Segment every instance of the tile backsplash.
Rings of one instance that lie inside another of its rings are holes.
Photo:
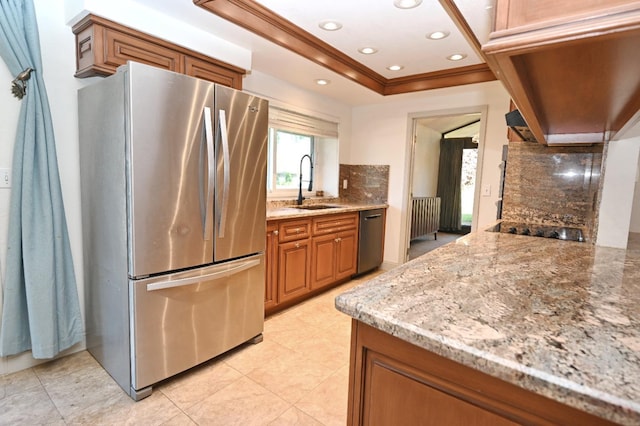
[[[588,241],[592,241],[597,219],[597,199],[599,192],[603,145],[564,147],[554,147],[528,142],[509,142],[503,201],[502,219],[510,221],[582,228]]]
[[[350,202],[359,203],[387,203],[388,199],[389,173],[390,166],[386,165],[354,165],[340,164],[339,175],[339,198]],[[344,188],[345,179],[347,183],[347,188]]]

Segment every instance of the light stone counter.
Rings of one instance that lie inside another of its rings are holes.
[[[296,208],[294,204],[272,206],[267,209],[267,221],[275,220],[301,218],[321,215],[341,213],[352,212],[382,208],[387,208],[389,204],[364,204],[341,202],[319,202],[315,204],[325,204],[335,207],[333,208],[313,210],[308,210]],[[314,204],[312,203],[304,203],[304,205]]]
[[[589,244],[490,232],[479,232],[466,236],[375,278],[338,296],[335,301],[337,309],[360,321],[415,345],[526,389],[601,417],[624,424],[640,424],[640,250],[624,250],[595,247]]]

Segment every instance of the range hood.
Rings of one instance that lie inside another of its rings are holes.
[[[518,109],[511,111],[505,115],[507,126],[513,130],[522,140],[532,142],[537,142],[536,138],[530,130]]]

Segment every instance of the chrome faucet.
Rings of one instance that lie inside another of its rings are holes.
[[[299,176],[299,189],[297,201],[297,205],[301,205],[304,199],[302,195],[302,183],[303,179],[302,172],[302,163],[305,157],[309,158],[310,168],[310,178],[309,180],[308,191],[312,191],[313,179],[313,167],[312,158],[307,153],[301,157],[300,163]]]

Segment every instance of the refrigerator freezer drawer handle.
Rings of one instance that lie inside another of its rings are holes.
[[[226,111],[221,109],[219,112],[219,120],[223,154],[223,184],[222,195],[221,210],[218,232],[218,238],[224,238],[226,221],[227,219],[230,184],[230,171],[229,169],[230,165],[229,144],[228,139],[226,117]]]
[[[155,283],[147,284],[147,291],[152,291],[178,287],[190,285],[205,281],[210,281],[230,276],[259,265],[261,261],[258,259],[254,259],[230,266],[209,274],[186,278],[176,280],[164,281]]]
[[[211,115],[211,109],[208,107],[204,107],[203,115],[204,114],[205,135],[207,154],[207,181],[206,196],[204,216],[203,240],[210,240],[212,233],[212,225],[213,215],[211,211],[213,207],[212,203],[214,186],[214,156],[213,133],[213,129]]]

